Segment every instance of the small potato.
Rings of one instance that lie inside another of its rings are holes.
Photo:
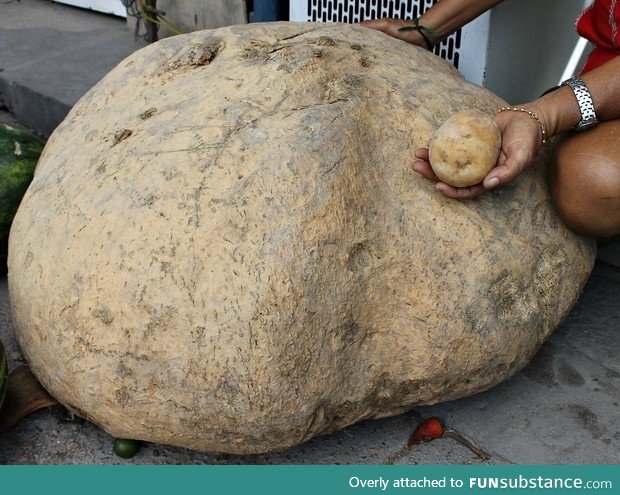
[[[456,187],[466,187],[480,183],[495,165],[498,158],[501,146],[501,132],[491,117],[477,110],[470,109],[458,113],[449,118],[436,132],[429,148],[429,159],[432,169],[441,181]]]

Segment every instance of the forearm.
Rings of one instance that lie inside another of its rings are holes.
[[[620,118],[620,56],[582,76],[591,94],[598,119],[602,121]],[[569,87],[564,86],[557,90],[533,101],[529,105],[540,117],[544,122],[548,136],[558,135],[569,130],[580,121],[581,117],[579,106],[573,92]]]
[[[503,0],[440,0],[418,18],[419,29],[413,29],[411,20],[387,18],[363,21],[360,25],[381,31],[389,35],[415,45],[422,46],[430,48],[487,10],[498,4]],[[432,31],[439,34],[433,36]]]
[[[432,29],[440,34],[440,39],[444,38],[461,27],[493,7],[502,2],[502,0],[439,0],[436,4],[425,12],[419,19],[420,24]]]

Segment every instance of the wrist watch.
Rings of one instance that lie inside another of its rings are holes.
[[[576,76],[574,76],[561,83],[562,86],[569,86],[572,90],[577,100],[581,114],[581,119],[572,129],[576,131],[582,131],[592,127],[598,124],[598,120],[591,95],[583,80]]]

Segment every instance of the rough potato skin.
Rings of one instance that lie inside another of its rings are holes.
[[[440,180],[455,187],[466,187],[480,183],[496,164],[501,146],[501,134],[497,126],[490,116],[476,109],[467,109],[452,116],[444,122],[435,134],[429,148],[429,158],[432,169]]]
[[[160,442],[206,451],[253,453],[281,450],[364,419],[395,415],[417,405],[455,399],[487,389],[521,370],[573,305],[591,269],[595,254],[593,243],[570,232],[558,219],[543,181],[541,161],[508,186],[469,202],[452,201],[437,193],[432,183],[410,170],[413,154],[448,117],[468,107],[491,113],[505,103],[485,89],[465,82],[456,70],[432,54],[370,29],[346,25],[275,23],[230,27],[169,38],[140,50],[117,66],[74,107],[48,142],[11,230],[9,261],[10,300],[16,333],[34,374],[59,401],[117,437]]]

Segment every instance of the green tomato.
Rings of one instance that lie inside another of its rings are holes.
[[[114,442],[113,450],[116,455],[120,457],[128,459],[133,457],[137,453],[139,446],[138,441],[129,439],[116,439]]]

